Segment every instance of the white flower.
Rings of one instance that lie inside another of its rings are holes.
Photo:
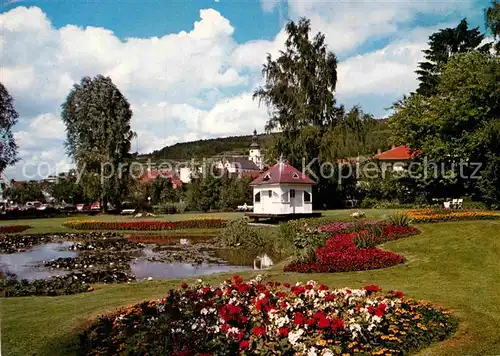
[[[193,330],[195,330],[197,328],[197,324],[195,323],[194,323],[191,328]]]
[[[198,279],[197,281],[198,283],[202,283],[202,279]]]
[[[316,349],[315,347],[311,347],[308,352],[307,355],[308,356],[317,356]]]
[[[208,314],[208,310],[205,308],[204,308],[199,312],[203,315],[207,315]]]
[[[325,356],[333,356],[334,354],[331,350],[327,349],[324,349],[322,355]]]
[[[290,332],[288,335],[288,339],[291,344],[293,345],[297,343],[297,342],[300,338],[304,332],[304,330],[302,329],[298,329],[300,330],[294,332]]]

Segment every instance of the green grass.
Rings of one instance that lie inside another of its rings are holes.
[[[32,227],[24,232],[24,234],[44,233],[65,232],[72,232],[76,231],[62,226],[66,221],[81,220],[92,220],[115,221],[139,221],[143,220],[168,221],[173,221],[186,220],[200,218],[217,218],[229,220],[238,218],[244,216],[244,213],[238,212],[223,212],[219,213],[186,213],[180,214],[162,215],[155,217],[136,219],[131,216],[109,215],[98,215],[94,216],[80,215],[70,217],[52,218],[27,219],[9,220],[1,221],[0,226],[5,225],[28,225]],[[369,209],[364,211],[368,219],[384,219],[391,215],[396,210],[384,209]],[[349,219],[352,212],[357,210],[327,210],[329,211],[322,211],[324,217],[330,217],[333,219]]]
[[[500,248],[500,221],[475,221],[421,225],[422,234],[402,240],[386,243],[383,248],[400,253],[408,260],[405,264],[386,269],[360,272],[322,274],[305,274],[283,273],[279,265],[265,273],[274,280],[291,281],[315,279],[332,287],[360,287],[367,284],[378,284],[385,290],[397,289],[414,298],[427,300],[451,309],[460,321],[459,331],[452,339],[436,344],[422,351],[420,355],[460,355],[464,354],[489,355],[500,353]],[[1,311],[2,352],[6,355],[58,355],[75,353],[79,332],[90,319],[103,312],[116,310],[115,308],[146,299],[162,297],[170,288],[178,287],[180,280],[168,280],[117,285],[97,286],[94,292],[70,296],[9,298],[0,300]],[[214,275],[203,279],[216,283],[228,275]],[[254,276],[254,271],[241,274],[245,277]],[[333,216],[346,215],[342,213],[332,213]],[[379,216],[389,213],[378,211]]]

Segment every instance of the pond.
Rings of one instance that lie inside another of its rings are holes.
[[[14,274],[16,279],[26,279],[30,281],[64,275],[75,272],[85,275],[98,274],[102,276],[104,272],[110,274],[125,273],[121,282],[133,280],[163,279],[189,277],[205,275],[223,272],[235,272],[252,269],[257,252],[240,252],[235,256],[234,252],[214,248],[206,239],[197,238],[164,238],[152,237],[149,241],[142,243],[138,242],[132,238],[95,238],[84,240],[64,240],[64,235],[51,239],[44,239],[31,247],[12,253],[0,253],[0,269],[3,274]],[[152,243],[158,238],[158,243]]]

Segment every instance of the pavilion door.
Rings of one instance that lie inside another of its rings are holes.
[[[296,213],[295,208],[296,210],[296,193],[295,189],[290,189],[290,206],[292,214],[294,214]]]

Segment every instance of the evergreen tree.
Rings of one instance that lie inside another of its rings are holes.
[[[431,35],[428,43],[430,47],[422,52],[426,53],[424,57],[426,61],[419,63],[419,67],[416,71],[420,82],[416,93],[426,96],[435,95],[440,74],[444,66],[452,56],[453,54],[469,52],[478,49],[484,52],[488,51],[492,44],[487,44],[479,47],[485,36],[480,31],[478,27],[470,29],[466,19],[463,19],[456,28],[448,28],[442,29]]]

